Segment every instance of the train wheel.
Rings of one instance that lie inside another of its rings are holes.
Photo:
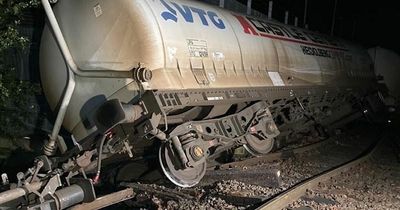
[[[252,134],[248,139],[247,137],[247,143],[244,145],[243,146],[249,153],[255,156],[257,156],[269,153],[272,149],[274,144],[274,139],[268,139],[263,137],[256,134]]]
[[[161,167],[164,173],[169,180],[173,183],[181,187],[190,187],[194,186],[199,183],[199,182],[203,177],[206,171],[206,161],[196,164],[196,166],[183,168],[178,156],[171,143],[164,143],[160,146],[159,155],[159,159]]]

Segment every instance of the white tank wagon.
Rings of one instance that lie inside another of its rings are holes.
[[[140,67],[144,67],[153,73],[151,80],[138,84],[131,78],[113,78],[77,77],[77,85],[64,121],[64,126],[80,140],[93,131],[84,125],[86,115],[97,106],[96,96],[103,95],[104,99],[117,98],[127,103],[138,94],[141,86],[146,90],[175,90],[268,87],[316,86],[327,85],[338,87],[354,86],[359,83],[375,79],[370,59],[364,49],[346,42],[317,34],[301,29],[273,22],[261,21],[239,15],[195,1],[145,1],[119,0],[118,3],[107,1],[86,1],[73,0],[58,2],[55,8],[56,15],[69,48],[78,67],[82,69],[99,70],[105,69],[129,72]],[[64,60],[48,27],[43,35],[41,53],[41,64],[43,85],[49,102],[53,108],[59,104],[68,78]],[[91,100],[95,101],[86,107],[84,105]],[[212,98],[217,99],[223,95]]]
[[[275,137],[280,133],[287,137],[299,131],[316,127],[319,133],[323,132],[321,128],[354,112],[354,103],[374,88],[375,76],[368,53],[361,47],[345,41],[295,27],[245,16],[195,1],[172,0],[140,1],[136,0],[102,1],[61,0],[54,7],[55,18],[58,22],[60,30],[53,24],[45,28],[42,40],[41,55],[41,71],[43,86],[49,102],[54,109],[64,102],[65,117],[59,115],[59,121],[79,142],[101,133],[111,134],[105,140],[108,146],[113,143],[113,151],[126,151],[132,156],[132,150],[139,154],[140,146],[135,146],[136,139],[151,139],[155,137],[161,140],[160,158],[164,171],[171,181],[181,186],[192,186],[198,182],[205,170],[206,162],[213,163],[222,152],[241,145],[254,154],[266,154],[272,149]],[[55,131],[45,149],[46,154],[51,155],[56,151],[56,142],[61,140]],[[182,169],[171,171],[173,158],[177,158]],[[125,133],[124,127],[129,127],[129,134]],[[75,87],[71,89],[71,76]]]
[[[368,53],[361,47],[344,41],[299,28],[245,16],[195,1],[173,0],[60,0],[52,7],[48,0],[42,0],[47,16],[48,23],[44,30],[40,51],[42,84],[50,106],[58,113],[53,131],[44,148],[45,155],[38,157],[35,167],[27,174],[33,181],[41,169],[54,172],[44,175],[54,183],[62,176],[66,178],[68,184],[59,182],[61,187],[69,185],[72,177],[91,177],[95,184],[99,181],[103,158],[107,164],[158,154],[163,173],[175,184],[184,187],[194,186],[201,180],[207,167],[218,164],[221,156],[229,156],[232,149],[242,146],[253,155],[264,154],[301,131],[316,132],[323,136],[331,128],[359,117],[361,112],[367,113],[376,93],[376,80]],[[67,204],[55,199],[47,202],[57,202],[67,206],[94,198],[89,181],[62,192],[73,191],[76,198]],[[71,133],[74,145],[67,147],[59,132],[61,125]],[[0,200],[0,204],[21,195],[13,193]],[[39,200],[38,206],[44,206],[43,199]]]

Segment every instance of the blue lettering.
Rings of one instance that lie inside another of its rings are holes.
[[[222,22],[222,18],[221,20],[216,13],[211,11],[208,11],[207,13],[210,19],[213,23],[214,25],[220,29],[225,29],[226,27],[223,21]]]
[[[166,21],[170,20],[176,22],[178,22],[178,12],[184,18],[185,22],[192,23],[194,22],[193,13],[196,13],[199,17],[199,18],[203,25],[208,26],[209,26],[209,21],[207,20],[207,16],[208,18],[217,28],[221,29],[225,29],[226,27],[222,19],[218,17],[218,15],[214,12],[210,11],[206,11],[202,9],[193,7],[190,7],[186,5],[178,5],[177,3],[167,1],[169,2],[168,4],[166,0],[160,0],[161,4],[168,10],[161,13],[162,18]],[[169,5],[172,3],[173,7]]]
[[[191,10],[195,13],[197,13],[203,24],[204,25],[208,26],[208,23],[206,17],[206,12],[204,10],[192,7],[191,6]]]
[[[166,0],[160,0],[161,2],[168,11],[163,12],[161,15],[166,21],[169,20],[173,20],[171,21],[177,22],[178,18],[177,20],[177,12],[164,1]]]
[[[183,5],[183,9],[177,4],[173,2],[170,3],[172,4],[176,7],[179,12],[184,18],[186,22],[187,22],[193,23],[194,21],[193,22],[193,17],[192,12],[191,12],[189,7],[185,5]]]

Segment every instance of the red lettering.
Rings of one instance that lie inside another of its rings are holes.
[[[233,15],[238,19],[238,20],[242,26],[244,30],[245,33],[249,34],[258,35],[258,33],[256,31],[246,19],[242,16]]]

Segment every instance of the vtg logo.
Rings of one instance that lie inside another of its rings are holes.
[[[183,17],[186,22],[192,23],[194,22],[193,13],[196,13],[200,19],[203,25],[208,26],[209,26],[209,21],[211,21],[217,28],[221,29],[225,29],[226,27],[223,21],[218,16],[215,12],[211,11],[205,11],[205,10],[193,7],[190,7],[186,5],[181,5],[181,6],[174,2],[170,2],[173,6],[173,7],[168,4],[165,0],[160,0],[163,5],[168,11],[164,11],[161,15],[166,21],[171,20],[175,22],[179,21],[178,20],[178,12]],[[172,8],[175,7],[176,9]]]

